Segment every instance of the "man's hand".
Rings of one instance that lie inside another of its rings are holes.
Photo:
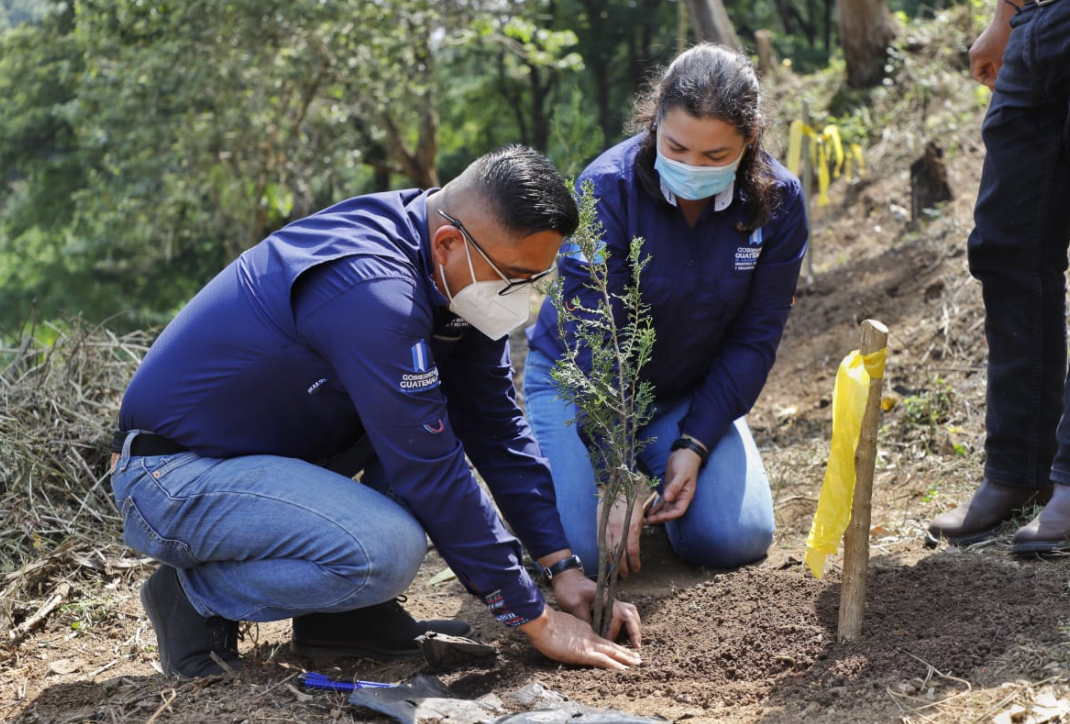
[[[987,86],[990,90],[994,90],[995,81],[1003,62],[1003,57],[1012,29],[1008,23],[1015,9],[1002,0],[998,0],[999,4],[994,18],[972,45],[969,52],[971,77],[977,82]]]
[[[537,650],[550,658],[563,663],[594,666],[609,669],[622,670],[642,663],[638,653],[596,635],[589,624],[568,613],[556,611],[547,605],[540,617],[520,626]]]
[[[557,604],[562,610],[590,624],[592,620],[592,614],[597,588],[595,582],[587,578],[577,570],[569,570],[553,578],[554,593]],[[633,604],[616,600],[607,634],[610,641],[616,641],[622,629],[626,630],[632,647],[636,649],[641,648],[641,621],[637,610]]]
[[[666,483],[661,496],[651,509],[646,519],[648,523],[655,524],[662,523],[684,516],[695,493],[701,460],[698,454],[688,449],[678,449],[671,454],[666,465]]]
[[[626,536],[626,545],[620,561],[618,571],[621,577],[627,578],[630,573],[637,573],[641,570],[640,551],[640,540],[643,523],[643,501],[636,499]],[[608,552],[614,550],[625,536],[624,525],[624,520],[627,509],[626,500],[622,497],[616,500],[611,510],[606,532],[606,548]],[[604,507],[604,501],[600,496],[597,508],[596,521],[600,521]]]

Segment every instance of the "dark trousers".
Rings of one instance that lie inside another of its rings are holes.
[[[1058,0],[1046,6],[1027,5],[1012,18],[1012,32],[983,128],[986,155],[975,213],[975,226],[968,243],[970,272],[982,283],[986,314],[985,327],[989,351],[984,476],[993,482],[1024,487],[1039,487],[1054,482],[1070,484],[1070,424],[1067,373],[1066,286],[1067,252],[1070,234],[1070,0]]]

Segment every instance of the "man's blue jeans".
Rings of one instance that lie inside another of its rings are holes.
[[[700,471],[695,495],[684,517],[665,524],[673,551],[690,564],[715,568],[732,568],[762,559],[773,541],[774,521],[769,482],[747,423],[740,417],[711,451],[708,462]],[[567,422],[575,417],[575,408],[557,397],[557,388],[549,374],[554,362],[535,349],[528,353],[523,384],[527,417],[541,449],[550,462],[560,516],[572,549],[585,562],[589,575],[596,573],[597,550],[597,493],[592,463],[574,425]],[[679,423],[691,402],[684,400],[659,403],[658,412],[640,434],[653,439],[640,455],[641,466],[661,479],[662,487],[671,444],[680,435]]]
[[[162,456],[130,456],[131,432],[112,476],[113,493],[124,520],[124,539],[133,549],[178,569],[179,580],[194,607],[204,616],[218,615],[230,620],[271,621],[308,613],[346,611],[386,601],[405,590],[413,580],[426,553],[426,534],[408,510],[372,487],[389,492],[383,481],[366,485],[300,460],[263,455],[221,459],[205,458],[191,452]]]
[[[1066,274],[1070,224],[1070,124],[1070,0],[1058,0],[1047,6],[1027,5],[1012,18],[1013,29],[983,127],[986,154],[975,212],[975,227],[968,244],[970,272],[982,283],[988,353],[985,478],[996,483],[1024,487],[1042,487],[1053,481],[1070,485],[1070,422],[1065,415],[1067,386]]]

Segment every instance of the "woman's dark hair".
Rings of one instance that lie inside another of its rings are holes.
[[[716,44],[702,43],[680,54],[667,68],[654,76],[646,89],[637,98],[634,113],[628,125],[632,133],[646,132],[637,157],[636,172],[645,189],[656,199],[661,199],[660,180],[654,166],[656,155],[656,126],[669,110],[680,108],[696,118],[716,118],[736,127],[747,140],[747,147],[736,174],[750,214],[737,228],[747,234],[762,226],[770,218],[776,199],[775,182],[763,144],[766,115],[761,112],[762,94],[756,73],[750,60],[743,54]]]
[[[504,227],[525,235],[552,230],[564,236],[570,236],[578,226],[578,209],[570,189],[551,161],[533,149],[518,144],[504,146],[477,159],[459,177],[460,182],[477,190],[487,202],[488,210]]]

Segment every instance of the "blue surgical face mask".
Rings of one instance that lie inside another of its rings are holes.
[[[723,191],[731,184],[746,149],[745,145],[739,156],[733,163],[722,166],[694,166],[670,159],[656,149],[656,160],[654,166],[665,186],[677,197],[693,201],[711,197]]]

